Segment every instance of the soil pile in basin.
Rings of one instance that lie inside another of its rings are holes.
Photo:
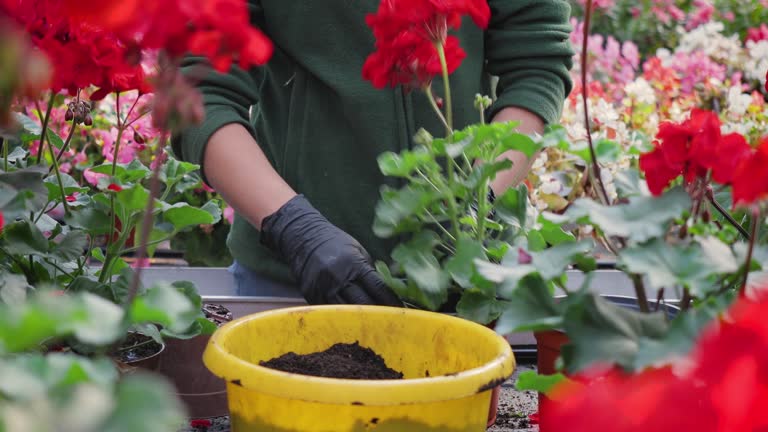
[[[291,352],[269,360],[260,362],[261,366],[286,372],[319,377],[346,379],[380,380],[389,379],[403,379],[403,374],[388,367],[382,357],[370,348],[364,347],[355,342],[351,344],[338,343],[324,351],[302,355]]]

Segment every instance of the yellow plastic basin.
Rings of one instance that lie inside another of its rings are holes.
[[[511,376],[516,364],[509,343],[490,329],[465,320],[440,314],[407,309],[372,306],[307,306],[269,311],[240,318],[223,326],[212,336],[204,354],[204,364],[216,375],[226,380],[233,432],[277,431],[282,432],[328,432],[365,431],[390,432],[440,431],[480,432],[486,429],[492,389]],[[290,352],[305,354],[322,351],[337,343],[352,343],[357,342],[378,352],[390,367],[404,373],[406,380],[348,380],[313,377],[282,372],[259,366],[259,362]]]

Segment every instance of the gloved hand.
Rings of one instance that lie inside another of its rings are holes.
[[[402,306],[402,303],[380,278],[371,264],[371,258],[361,245],[352,237],[332,224],[314,208],[304,196],[298,194],[276,212],[263,220],[261,232],[261,242],[277,254],[283,261],[288,263],[293,274],[299,282],[302,294],[310,304],[372,304],[394,306]]]

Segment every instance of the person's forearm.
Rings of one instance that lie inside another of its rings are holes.
[[[526,178],[536,156],[527,159],[525,154],[515,151],[510,151],[502,154],[500,158],[507,158],[513,162],[513,166],[508,170],[499,172],[491,184],[492,190],[498,195],[502,194],[510,187],[516,186]],[[524,109],[515,107],[507,107],[498,112],[491,121],[494,122],[504,122],[515,121],[519,122],[518,132],[525,134],[543,133],[544,127],[544,121],[538,116]]]
[[[249,132],[240,124],[231,124],[223,127],[213,134],[206,147],[203,164],[207,180],[210,184],[238,214],[242,215],[257,228],[261,227],[262,220],[277,211],[297,193],[279,176]]]

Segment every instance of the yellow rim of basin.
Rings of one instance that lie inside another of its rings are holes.
[[[508,342],[492,330],[470,321],[442,314],[410,309],[376,306],[344,305],[308,306],[286,308],[257,313],[234,320],[218,329],[211,338],[205,351],[203,360],[208,369],[231,384],[278,397],[333,404],[386,405],[435,402],[466,397],[489,390],[509,378],[515,367],[515,359]],[[318,310],[357,311],[373,314],[391,315],[395,319],[405,319],[409,316],[419,316],[443,322],[459,331],[480,335],[485,332],[489,342],[494,344],[499,354],[492,360],[481,366],[452,375],[400,380],[368,380],[336,379],[307,376],[279,371],[248,362],[226,351],[221,345],[241,326],[250,321],[281,315],[309,312]]]

